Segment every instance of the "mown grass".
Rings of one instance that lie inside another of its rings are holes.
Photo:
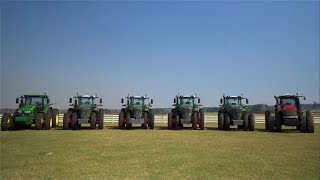
[[[131,130],[120,130],[115,128],[116,124],[107,124],[106,128],[102,130],[81,129],[76,131],[55,129],[46,131],[27,130],[0,132],[1,140],[1,164],[0,179],[250,179],[320,179],[320,129],[317,123],[314,135],[301,133],[296,130],[285,128],[283,133],[270,133],[263,130],[264,124],[258,124],[255,132],[245,132],[235,129],[228,131],[220,131],[216,129],[217,124],[207,124],[205,131],[193,130],[189,127],[179,131],[166,130],[165,124],[157,124],[156,130],[144,130],[138,127]]]

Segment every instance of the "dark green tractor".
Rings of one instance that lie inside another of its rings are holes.
[[[176,129],[183,128],[183,125],[188,124],[192,124],[192,129],[197,129],[197,125],[199,125],[200,130],[204,130],[204,113],[200,107],[201,106],[200,102],[200,98],[195,95],[187,96],[178,95],[174,98],[174,102],[173,106],[175,106],[168,115],[168,129]],[[198,100],[198,104],[196,104],[196,99]]]
[[[125,127],[128,129],[132,128],[132,124],[141,124],[142,127],[146,129],[149,127],[150,129],[154,129],[154,116],[150,108],[153,103],[153,99],[151,99],[150,103],[146,105],[145,99],[150,99],[145,96],[129,96],[128,94],[126,104],[124,104],[124,100],[122,97],[121,102],[123,104],[124,108],[122,108],[120,113],[119,116],[118,126],[121,130]]]
[[[242,100],[246,99],[246,104],[248,104],[248,99],[241,96],[227,96],[223,95],[223,97],[220,101],[221,106],[219,111],[218,112],[218,129],[223,130],[229,130],[231,125],[232,126],[237,125],[239,129],[243,129],[243,131],[254,131],[255,121],[255,117],[253,113],[248,113],[248,111],[247,106],[242,103]]]
[[[71,128],[71,129],[75,130],[81,127],[82,124],[90,124],[90,128],[92,129],[96,129],[96,125],[98,125],[98,129],[103,129],[104,127],[104,110],[102,107],[102,99],[99,100],[100,104],[96,104],[94,100],[98,98],[97,96],[89,95],[78,95],[78,94],[72,98],[69,99],[70,106],[73,108],[69,108],[67,113],[64,114],[63,123],[63,129],[67,130]],[[72,104],[73,100],[74,98],[74,104]]]
[[[59,120],[59,113],[58,109],[53,109],[51,106],[49,96],[45,94],[39,94],[35,95],[26,95],[16,98],[16,103],[19,104],[19,108],[15,112],[14,114],[6,113],[2,116],[1,123],[1,130],[3,131],[16,129],[21,128],[30,128],[34,123],[36,129],[39,130],[44,129],[48,130],[52,127],[58,126]]]

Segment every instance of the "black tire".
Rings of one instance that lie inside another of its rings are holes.
[[[148,115],[145,111],[143,114],[144,122],[142,125],[143,128],[146,129],[148,128]]]
[[[64,130],[68,130],[69,128],[69,124],[71,121],[71,113],[69,112],[65,113],[64,112],[63,123],[63,128]]]
[[[98,129],[103,129],[104,127],[104,109],[99,109],[98,122]]]
[[[223,130],[224,128],[224,118],[223,114],[219,109],[218,114],[218,128],[219,130]]]
[[[54,128],[58,126],[59,122],[59,113],[58,109],[53,109],[52,112],[52,127]]]
[[[269,130],[269,117],[271,116],[271,112],[269,111],[265,111],[265,129],[268,130]]]
[[[243,112],[242,118],[243,122],[243,129],[242,127],[243,131],[247,131],[248,129],[249,124],[248,119],[248,113],[247,112]]]
[[[204,130],[204,124],[205,118],[204,117],[204,113],[202,110],[200,113],[200,122],[199,126],[200,130]]]
[[[3,114],[3,115],[1,119],[1,131],[6,131],[13,127],[13,119],[10,113],[7,113]]]
[[[73,112],[71,118],[71,129],[73,130],[77,130],[78,129],[78,125],[77,114],[76,112]]]
[[[269,116],[268,125],[269,129],[267,129],[271,132],[273,132],[275,128],[275,120],[273,116]]]
[[[97,117],[96,112],[92,112],[90,118],[90,128],[92,129],[96,129],[96,127]]]
[[[230,118],[228,114],[226,113],[224,113],[224,130],[230,130]]]
[[[175,117],[176,117],[175,129],[178,130],[180,128],[180,124],[179,119],[180,119],[178,114],[177,113]]]
[[[171,130],[172,128],[172,114],[170,111],[168,114],[168,129]]]
[[[281,132],[282,131],[282,127],[281,118],[280,116],[276,116],[274,121],[275,125],[275,131],[277,132]]]
[[[123,121],[124,119],[124,113],[122,112],[120,112],[119,116],[118,125],[119,129],[123,129],[124,125]]]
[[[43,113],[38,113],[36,116],[35,122],[35,126],[36,130],[41,130],[43,127],[44,117]]]
[[[192,129],[195,130],[197,129],[197,121],[198,117],[196,116],[198,115],[195,111],[192,116]]]
[[[306,117],[307,131],[309,133],[314,133],[314,119],[313,115],[309,109],[307,112],[306,110]]]
[[[248,119],[248,127],[249,131],[254,131],[255,123],[255,117],[253,113],[250,113]]]
[[[151,112],[149,112],[149,114],[150,126],[149,124],[150,129],[154,129],[154,114]]]
[[[126,129],[131,129],[132,128],[132,124],[130,124],[129,119],[130,117],[131,119],[131,116],[129,112],[127,112],[126,119]]]
[[[305,133],[307,132],[307,126],[306,117],[303,113],[300,117],[301,117],[299,124],[300,122],[300,132]]]
[[[49,130],[52,126],[52,116],[51,111],[47,111],[49,112],[45,113],[44,124],[43,122],[43,127],[45,130]]]

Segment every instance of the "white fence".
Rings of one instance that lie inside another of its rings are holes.
[[[104,122],[118,123],[118,121],[119,115],[109,115],[105,114],[104,117]],[[155,115],[155,122],[158,123],[167,123],[168,119],[167,115]],[[218,118],[217,116],[209,115],[205,115],[205,123],[217,123]],[[265,121],[265,120],[264,116],[259,115],[261,116],[256,116],[255,119],[256,123],[264,123]],[[315,124],[316,123],[320,123],[320,117],[314,117]],[[63,122],[63,114],[59,114],[59,122]],[[2,116],[2,114],[0,114],[1,118]]]

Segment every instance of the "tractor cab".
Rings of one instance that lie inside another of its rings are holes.
[[[222,100],[221,98],[220,100],[220,104],[224,105],[235,106],[241,106],[243,105],[242,100],[244,99],[246,100],[246,104],[248,104],[248,99],[241,96],[223,96]]]
[[[276,114],[282,119],[287,119],[285,118],[292,119],[298,119],[298,116],[301,112],[300,103],[300,99],[298,98],[303,97],[305,100],[305,96],[292,95],[286,94],[288,95],[279,96],[275,96],[276,101],[275,110]],[[295,124],[294,122],[293,124]]]
[[[50,100],[48,96],[46,94],[42,95],[25,95],[15,99],[17,104],[19,103],[19,107],[18,111],[29,111],[29,112],[36,107],[37,109],[37,111],[42,111],[45,106],[49,104],[50,104]]]

